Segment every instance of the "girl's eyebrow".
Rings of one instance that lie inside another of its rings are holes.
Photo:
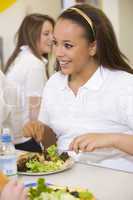
[[[63,42],[73,42],[70,40],[63,40]]]
[[[63,40],[63,42],[73,42],[70,40]],[[53,39],[56,40],[55,36],[53,36]]]

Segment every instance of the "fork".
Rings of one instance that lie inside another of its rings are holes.
[[[40,145],[42,153],[44,157],[45,160],[46,157],[46,151],[44,146],[40,141]]]

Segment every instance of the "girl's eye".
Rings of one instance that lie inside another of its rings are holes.
[[[57,46],[55,45],[57,45],[57,41],[55,40],[53,40],[53,45]]]
[[[53,45],[56,45],[57,43],[54,39],[53,41]]]
[[[68,43],[66,43],[64,44],[65,48],[69,49],[73,47],[74,46]]]
[[[48,36],[49,34],[49,32],[47,32],[43,33],[44,36]]]

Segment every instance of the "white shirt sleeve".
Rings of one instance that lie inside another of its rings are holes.
[[[25,95],[28,96],[41,96],[43,91],[44,86],[46,82],[45,67],[45,63],[36,57],[32,54],[27,52],[27,55],[26,53],[18,56],[15,61],[13,65],[7,74],[7,78],[14,81],[22,87],[24,88]]]
[[[21,59],[19,55],[18,56],[15,60],[14,62],[10,67],[7,73],[6,74],[7,79],[15,82],[20,85],[24,84],[25,78],[26,78],[26,74],[28,69],[27,64],[29,62],[28,58],[26,62],[26,60],[27,59],[22,56],[21,55]]]
[[[32,65],[32,67],[28,72],[25,84],[25,89],[27,96],[42,96],[43,91],[45,83],[46,83],[45,70],[44,66],[38,66],[34,63],[34,65]],[[34,66],[35,64],[36,66]]]

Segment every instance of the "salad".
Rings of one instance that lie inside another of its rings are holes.
[[[57,151],[57,147],[56,145],[52,145],[45,151],[45,155],[41,153],[42,154],[36,153],[32,153],[30,152],[22,154],[19,158],[17,162],[18,171],[21,172],[31,172],[35,173],[42,172],[51,172],[56,171],[61,169],[65,163],[70,158],[68,154],[65,152],[60,155],[59,155]]]
[[[61,188],[53,186],[47,186],[45,182],[45,179],[41,178],[38,180],[37,186],[34,188],[30,188],[29,191],[29,199],[32,200],[95,200],[95,199],[92,193],[87,190],[83,189],[78,190],[76,189],[71,189],[71,190],[67,187],[63,187]]]

